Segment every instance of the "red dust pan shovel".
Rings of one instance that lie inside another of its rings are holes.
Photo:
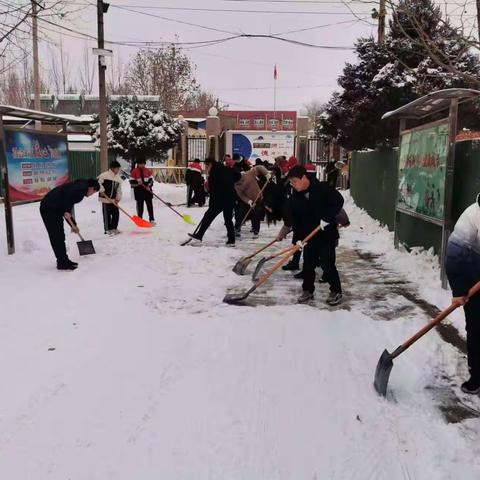
[[[248,266],[256,255],[267,249],[278,241],[275,239],[269,243],[258,250],[252,254],[241,258],[235,265],[232,270],[233,272],[239,275],[244,275],[246,270]]]
[[[135,215],[133,216],[131,215],[125,210],[113,201],[110,202],[114,205],[127,216],[139,227],[142,228],[152,228],[152,224],[149,222]]]
[[[76,232],[79,237],[80,237],[81,241],[77,242],[80,257],[81,256],[93,254],[97,254],[94,248],[93,243],[91,240],[84,240],[84,239],[80,233],[81,232]],[[73,223],[70,222],[70,220],[66,219],[69,224],[72,228],[74,227]]]
[[[297,244],[289,250],[287,254],[278,262],[276,263],[274,267],[263,275],[250,289],[245,292],[241,294],[228,294],[224,297],[223,302],[234,305],[238,305],[242,303],[248,296],[261,286],[266,283],[269,278],[282,266],[285,264],[294,253],[302,248],[302,245]],[[303,240],[302,244],[303,246],[322,228],[318,226]]]
[[[374,387],[378,394],[385,397],[387,392],[387,387],[389,379],[390,373],[393,367],[393,360],[434,327],[460,306],[460,303],[455,302],[442,312],[432,321],[397,348],[394,352],[390,353],[385,349],[378,362],[375,373],[374,382]],[[469,290],[467,297],[471,297],[480,291],[480,281]]]

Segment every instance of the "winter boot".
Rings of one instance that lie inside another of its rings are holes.
[[[258,239],[259,237],[259,232],[253,232],[253,237],[254,239]]]
[[[343,297],[342,293],[338,292],[331,291],[326,301],[327,304],[331,306],[333,306],[337,305],[341,302]]]
[[[291,261],[286,264],[287,265],[282,266],[282,270],[289,271],[299,270],[299,265],[298,263],[294,261]]]
[[[77,266],[72,263],[74,262],[63,262],[61,263],[57,263],[57,270],[71,270],[69,271],[76,270],[78,266],[77,264]]]
[[[235,247],[235,240],[229,240],[226,242],[226,246],[229,247]]]
[[[470,379],[462,384],[461,386],[461,390],[466,393],[471,394],[476,394],[480,393],[480,382],[476,381],[477,380],[472,377],[470,377]]]
[[[314,296],[313,292],[305,291],[303,291],[302,295],[298,298],[297,302],[301,304],[303,304],[307,303],[311,300],[313,300]]]

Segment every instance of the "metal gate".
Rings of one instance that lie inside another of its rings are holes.
[[[207,155],[207,141],[206,137],[187,137],[187,160],[190,162],[197,158],[204,162]]]

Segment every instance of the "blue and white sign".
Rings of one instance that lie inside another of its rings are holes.
[[[281,132],[277,133],[265,132],[247,132],[243,133],[232,133],[232,154],[237,153],[244,156],[246,159],[255,160],[259,157],[262,161],[266,160],[273,163],[275,157],[284,155],[287,159],[294,154],[294,147],[295,135],[291,133]]]

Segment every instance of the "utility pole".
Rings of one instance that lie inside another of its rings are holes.
[[[40,111],[41,107],[40,100],[40,88],[39,65],[38,42],[38,22],[37,18],[38,12],[38,6],[37,0],[31,0],[32,10],[32,31],[33,53],[33,72],[34,94],[34,110]],[[41,130],[41,122],[37,121],[35,123],[35,127],[37,130]]]
[[[378,24],[378,43],[384,43],[385,39],[385,28],[386,6],[386,0],[379,0]],[[480,1],[480,0],[477,0],[477,4]]]
[[[101,171],[106,171],[108,168],[108,156],[107,133],[107,109],[106,88],[105,75],[106,65],[105,56],[99,53],[98,60],[99,92],[99,107],[100,129],[100,163]],[[104,27],[103,14],[107,12],[109,5],[101,0],[97,0],[97,13],[98,35],[98,47],[99,51],[104,50]]]
[[[480,42],[480,0],[476,0],[477,18],[477,25],[479,40]]]

